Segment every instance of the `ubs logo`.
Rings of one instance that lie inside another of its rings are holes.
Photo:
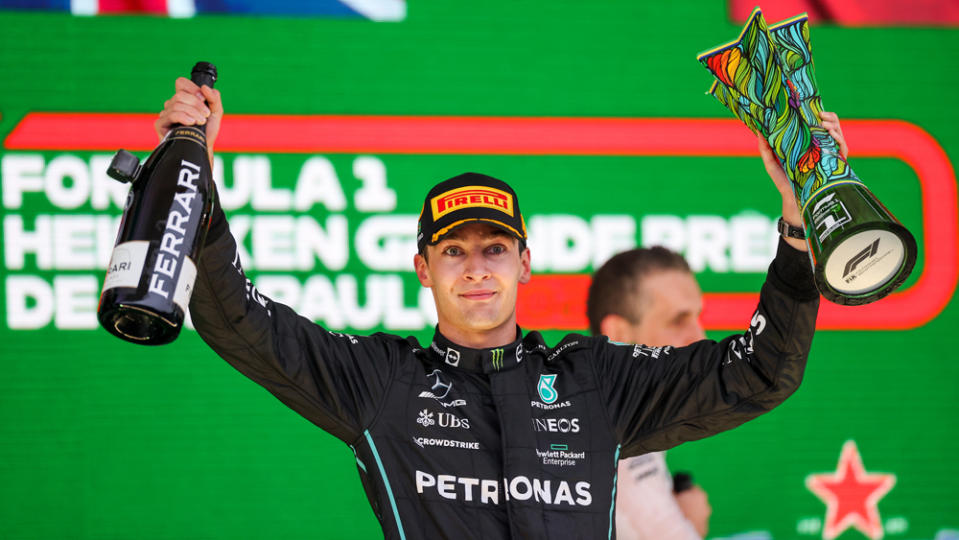
[[[433,419],[433,413],[429,412],[427,409],[423,409],[419,414],[416,422],[421,424],[425,427],[428,427],[436,423]]]
[[[469,423],[469,419],[460,418],[450,413],[440,412],[437,418],[439,426],[446,428],[470,429]]]
[[[434,420],[434,413],[426,409],[422,409],[418,414],[416,421],[424,427],[429,427],[438,423],[439,427],[470,430],[469,419],[460,418],[450,413],[442,412],[436,413]]]

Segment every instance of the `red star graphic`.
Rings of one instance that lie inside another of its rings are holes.
[[[806,479],[806,486],[827,505],[826,520],[823,536],[824,540],[832,540],[849,528],[854,527],[873,540],[882,539],[884,532],[877,506],[880,499],[890,491],[896,482],[895,474],[867,473],[863,466],[861,457],[855,442],[851,440],[844,444],[835,473],[810,474]]]

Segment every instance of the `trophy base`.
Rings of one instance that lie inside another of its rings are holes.
[[[857,183],[842,183],[818,193],[807,207],[804,216],[816,284],[824,298],[837,304],[853,306],[874,302],[886,296],[900,286],[911,273],[917,257],[917,244],[912,234],[893,217],[865,187]]]
[[[881,299],[900,286],[911,272],[915,259],[909,260],[907,243],[894,232],[881,230],[867,230],[854,234],[839,242],[816,271],[816,280],[821,292],[828,300],[844,305],[861,305]]]

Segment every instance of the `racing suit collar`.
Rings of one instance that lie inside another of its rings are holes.
[[[452,342],[440,333],[437,326],[429,351],[432,358],[447,365],[464,369],[469,371],[487,373],[487,374],[514,368],[522,362],[524,353],[521,328],[517,326],[517,338],[514,342],[500,347],[484,349],[477,349],[465,347]]]

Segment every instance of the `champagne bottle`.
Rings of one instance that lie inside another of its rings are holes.
[[[107,173],[117,180],[132,183],[125,205],[117,238],[102,290],[98,311],[99,322],[108,332],[133,343],[156,345],[170,343],[180,334],[195,281],[198,262],[209,225],[213,195],[211,168],[207,151],[205,125],[187,126],[174,124],[166,136],[141,166],[137,158],[124,150],[117,151]],[[217,77],[216,69],[211,63],[199,62],[193,68],[191,78],[194,83],[212,87]]]

